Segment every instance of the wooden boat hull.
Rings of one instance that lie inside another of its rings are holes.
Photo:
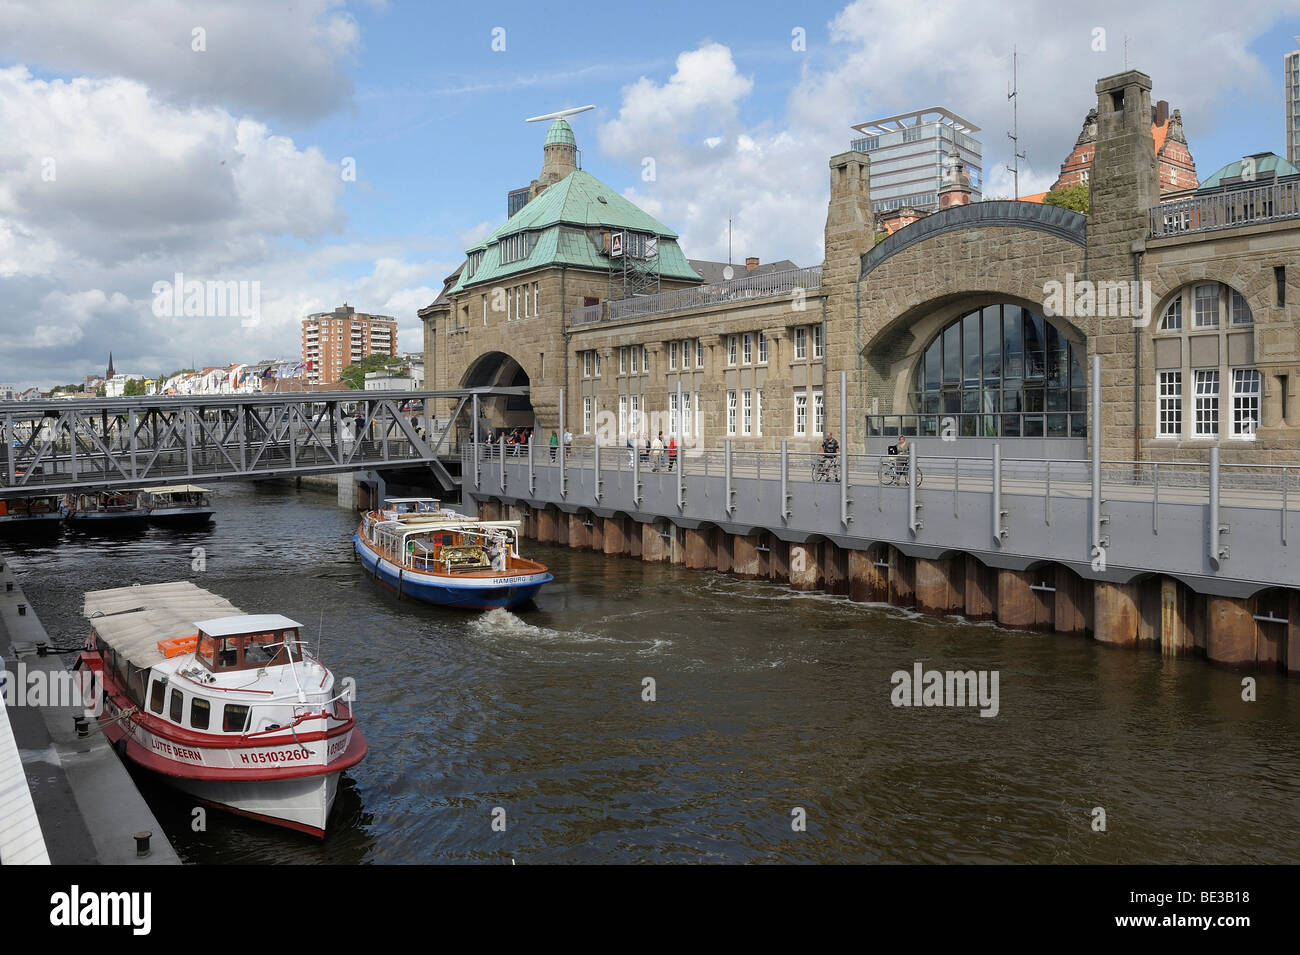
[[[30,515],[10,515],[0,516],[0,537],[52,536],[60,533],[63,527],[63,516],[58,512]]]
[[[206,524],[212,522],[215,512],[215,508],[174,507],[156,507],[150,510],[148,518],[151,523],[162,523],[171,525],[190,524]]]
[[[471,610],[509,609],[531,601],[544,585],[553,579],[553,574],[546,572],[480,577],[452,577],[423,573],[399,567],[376,554],[359,535],[354,533],[353,540],[356,552],[366,570],[388,585],[397,589],[399,595],[438,605]]]

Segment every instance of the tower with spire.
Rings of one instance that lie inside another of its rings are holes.
[[[106,381],[114,377],[115,373],[111,350],[110,350],[107,368],[105,378]]]

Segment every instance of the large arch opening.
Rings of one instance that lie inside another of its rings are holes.
[[[480,432],[487,432],[494,440],[501,434],[525,429],[531,431],[535,426],[535,417],[529,394],[490,397],[480,398]],[[520,363],[507,353],[496,351],[480,355],[466,370],[461,381],[461,387],[530,387],[529,375]]]
[[[1039,313],[1023,306],[1003,302],[963,310],[934,333],[916,356],[900,414],[871,416],[868,423],[870,435],[892,437],[902,434],[923,437],[1005,439],[1086,439],[1088,430],[1087,383],[1083,361],[1083,347],[1066,330]]]

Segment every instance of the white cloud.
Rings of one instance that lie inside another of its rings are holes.
[[[140,80],[163,99],[178,105],[207,104],[229,105],[269,117],[297,120],[316,119],[345,103],[351,97],[351,83],[346,70],[359,45],[359,28],[340,0],[298,0],[294,4],[258,0],[142,0],[91,5],[80,0],[6,0],[0,7],[0,58],[68,75],[114,76]],[[204,51],[196,51],[195,29],[201,29]]]

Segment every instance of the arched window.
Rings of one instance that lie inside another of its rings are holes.
[[[990,305],[964,314],[940,331],[927,347],[917,367],[911,395],[911,410],[918,414],[918,430],[921,435],[955,434],[970,437],[1087,437],[1086,378],[1078,355],[1067,337],[1043,315],[1015,305]]]

